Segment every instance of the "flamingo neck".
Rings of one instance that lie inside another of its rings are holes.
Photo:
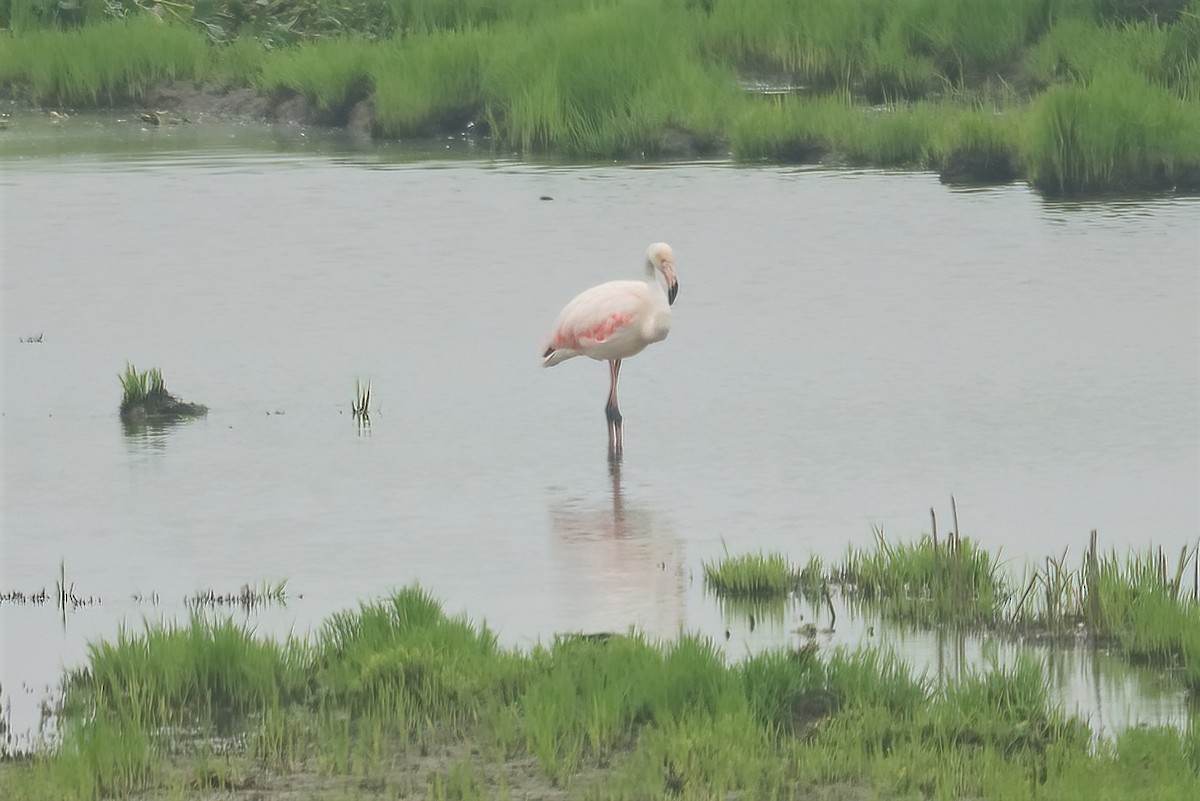
[[[647,259],[645,269],[645,280],[649,285],[658,289],[666,297],[666,290],[664,286],[665,279],[662,281],[659,280],[659,274],[653,263]]]

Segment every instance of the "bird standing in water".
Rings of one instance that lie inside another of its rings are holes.
[[[641,280],[617,280],[604,283],[584,291],[571,300],[561,311],[543,348],[543,367],[550,367],[579,355],[609,362],[611,382],[605,409],[610,453],[620,453],[622,449],[622,416],[618,407],[617,386],[621,361],[642,351],[645,347],[666,337],[670,328],[670,308],[679,292],[673,251],[666,243],[658,242],[649,246],[645,258],[645,278]]]

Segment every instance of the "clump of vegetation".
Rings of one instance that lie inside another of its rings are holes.
[[[207,407],[182,401],[167,391],[160,368],[152,368],[140,373],[127,361],[125,373],[118,374],[123,390],[120,412],[121,420],[128,422],[140,422],[170,420],[202,416],[207,413]]]
[[[703,567],[706,586],[718,596],[748,599],[773,597],[782,598],[789,594],[797,585],[797,574],[784,555],[778,552],[764,553],[731,556],[727,554],[723,559],[713,562],[704,562]]]
[[[926,535],[914,543],[892,544],[877,528],[875,548],[871,549],[851,549],[835,577],[846,593],[857,601],[878,607],[891,619],[918,625],[944,624],[979,625],[995,621],[1008,596],[996,559],[989,553],[954,533],[939,543],[934,536]]]
[[[637,636],[565,636],[523,652],[502,647],[488,628],[448,616],[427,592],[414,587],[336,615],[314,637],[275,642],[222,618],[197,614],[182,624],[154,624],[89,647],[88,664],[68,675],[57,744],[18,762],[0,763],[0,796],[31,801],[146,795],[177,797],[251,789],[266,796],[300,784],[324,796],[441,797],[549,796],[619,799],[779,798],[847,792],[854,797],[1071,797],[1194,797],[1200,792],[1198,730],[1134,729],[1096,747],[1087,726],[1051,703],[1046,675],[1033,659],[975,670],[937,685],[880,651],[772,650],[730,666],[711,642],[692,634],[661,644]]]

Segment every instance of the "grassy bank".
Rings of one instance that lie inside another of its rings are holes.
[[[298,92],[337,123],[360,99],[374,100],[376,135],[391,137],[460,129],[468,121],[489,132],[497,147],[578,157],[628,157],[678,152],[730,152],[739,159],[829,160],[938,169],[949,180],[1004,181],[1020,175],[1053,195],[1133,189],[1200,189],[1200,0],[1011,0],[846,0],[616,0],[546,4],[525,0],[376,0],[344,7],[325,0],[288,0],[267,6],[228,2],[164,4],[163,22],[134,3],[45,4],[39,0],[0,0],[0,19],[11,31],[0,39],[0,85],[34,102],[72,106],[139,102],[157,83],[180,80],[255,87],[265,93]],[[755,79],[794,89],[767,97],[739,89],[739,81]]]
[[[529,652],[504,649],[486,627],[448,616],[427,593],[414,588],[334,616],[311,640],[272,641],[221,618],[195,617],[188,623],[123,632],[115,641],[91,645],[87,666],[69,675],[61,718],[62,744],[33,757],[0,765],[0,796],[17,801],[113,797],[198,798],[250,792],[257,798],[579,798],[600,799],[801,798],[1178,799],[1200,794],[1200,730],[1133,730],[1095,746],[1086,725],[1055,708],[1039,664],[1029,661],[981,669],[938,687],[886,654],[873,651],[819,653],[813,648],[767,652],[730,667],[708,641],[690,635],[661,645],[634,635],[565,636]]]

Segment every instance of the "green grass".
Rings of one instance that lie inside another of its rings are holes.
[[[919,625],[948,624],[971,626],[995,621],[1008,597],[998,559],[969,540],[952,535],[940,543],[929,534],[912,543],[890,543],[879,529],[873,549],[850,549],[835,578],[855,600],[880,608],[889,619]]]
[[[726,101],[737,96],[732,74],[698,60],[693,36],[694,18],[657,0],[628,0],[618,5],[599,7],[555,18],[531,30],[514,27],[499,29],[480,82],[491,128],[505,141],[527,151],[554,151],[576,156],[655,153],[663,130],[676,126],[705,136],[718,128]]]
[[[720,560],[703,564],[706,587],[720,597],[745,598],[782,598],[797,586],[797,574],[784,555],[777,552],[761,553],[739,556],[726,556]]]
[[[460,132],[470,122],[498,148],[578,158],[639,158],[667,153],[727,153],[739,159],[817,160],[940,169],[949,179],[1004,181],[1020,175],[1047,194],[1200,187],[1200,0],[1012,0],[1000,3],[983,0],[580,0],[551,4],[525,0],[378,0],[349,6],[326,0],[286,0],[267,6],[232,2],[170,4],[167,23],[129,6],[127,20],[115,20],[109,7],[88,3],[70,20],[40,0],[9,0],[10,32],[0,37],[0,85],[37,104],[97,106],[140,102],[155,85],[182,79],[251,86],[276,96],[303,95],[326,123],[343,124],[355,102],[373,99],[375,134],[391,138]],[[798,88],[783,100],[761,102],[740,89],[739,80],[748,76]]]
[[[364,41],[351,38],[339,38],[318,41],[299,47],[276,51],[263,60],[259,85],[267,92],[291,90],[306,97],[316,108],[327,114],[330,120],[343,122],[346,114],[354,103],[367,97],[378,49]]]
[[[127,362],[125,372],[118,375],[122,386],[122,393],[121,410],[126,411],[139,404],[143,404],[153,397],[167,397],[163,376],[159,368],[151,368],[139,373],[133,365]]]
[[[1086,83],[1071,83],[1052,87],[1033,102],[1023,131],[1022,156],[1031,182],[1048,194],[1070,194],[1099,191],[1112,186],[1149,188],[1193,181],[1195,172],[1200,169],[1200,105],[1184,101],[1164,88],[1152,84],[1131,69],[1115,67],[1098,74]]]
[[[269,798],[275,789],[308,787],[313,797],[403,797],[464,798],[565,796],[596,799],[860,797],[999,798],[1182,798],[1200,793],[1200,740],[1195,729],[1134,729],[1095,747],[1088,726],[1053,705],[1043,670],[1037,661],[983,665],[941,685],[915,675],[889,652],[837,650],[822,656],[815,647],[759,653],[731,666],[706,639],[688,634],[662,644],[635,635],[565,636],[523,652],[502,647],[489,628],[446,615],[429,593],[414,587],[334,616],[312,638],[274,641],[221,617],[196,615],[182,624],[155,624],[90,647],[87,665],[68,674],[59,742],[20,762],[0,764],[0,796],[18,801],[194,796],[197,791],[250,789]]]
[[[372,79],[375,91],[376,120],[380,135],[395,137],[426,134],[449,129],[462,130],[464,122],[482,119],[483,103],[481,80],[484,60],[494,46],[495,37],[489,32],[472,30],[463,32],[449,32],[434,36],[416,36],[386,46],[375,64]]]
[[[141,100],[152,87],[165,82],[202,78],[209,70],[211,55],[205,36],[198,31],[180,26],[163,24],[150,17],[140,16],[128,21],[104,22],[68,31],[35,30],[16,36],[0,36],[0,84],[21,86],[33,102],[71,105],[102,106]]]

